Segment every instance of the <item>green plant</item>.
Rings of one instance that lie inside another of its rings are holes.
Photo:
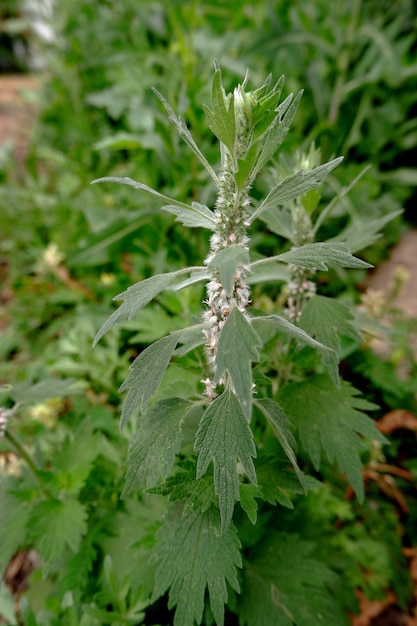
[[[297,495],[319,487],[311,473],[336,468],[335,480],[342,485],[346,474],[360,501],[363,497],[362,464],[363,437],[385,442],[365,412],[377,408],[339,376],[340,334],[358,346],[362,340],[354,315],[346,302],[316,294],[315,273],[331,267],[364,270],[371,266],[351,254],[356,242],[350,228],[328,241],[316,241],[317,231],[336,203],[320,207],[320,186],[327,175],[342,161],[338,158],[319,166],[319,152],[313,149],[297,158],[298,169],[276,183],[263,200],[253,201],[249,194],[258,174],[275,155],[286,136],[302,94],[278,102],[285,80],[272,84],[270,76],[258,90],[246,91],[247,79],[227,95],[223,87],[220,69],[216,64],[212,88],[211,107],[205,107],[208,124],[220,143],[221,165],[218,174],[200,150],[182,118],[178,118],[164,98],[156,91],[174,126],[207,171],[218,191],[214,211],[202,204],[177,201],[130,178],[107,177],[94,182],[118,182],[153,195],[165,203],[163,208],[184,225],[211,230],[210,251],[203,264],[152,276],[132,286],[114,298],[121,303],[97,333],[95,344],[115,325],[131,320],[142,308],[165,292],[184,290],[204,280],[207,289],[202,317],[190,326],[174,330],[139,352],[120,391],[128,391],[122,410],[121,429],[126,427],[139,408],[141,414],[131,438],[124,497],[144,488],[148,492],[165,496],[169,503],[151,558],[156,567],[153,601],[169,591],[169,607],[176,606],[174,623],[189,626],[204,619],[224,624],[224,605],[239,615],[242,625],[345,623],[344,611],[330,591],[337,585],[337,576],[314,555],[314,544],[278,525],[280,506],[293,508]],[[251,257],[249,233],[255,230],[258,218],[291,243],[290,249],[268,257]],[[288,285],[283,289],[284,315],[263,310],[251,301],[250,285],[276,280]],[[164,378],[180,366],[183,390],[172,396]],[[360,248],[374,242],[379,224],[362,233]],[[296,459],[296,439],[302,450]],[[206,587],[210,602],[205,604]]]

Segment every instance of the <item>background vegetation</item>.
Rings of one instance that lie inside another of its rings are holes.
[[[46,625],[171,623],[166,598],[152,605],[153,568],[147,563],[165,507],[136,493],[121,501],[128,434],[118,432],[119,388],[133,355],[199,310],[202,293],[160,298],[122,330],[113,331],[93,351],[91,338],[111,311],[111,297],[139,279],[201,261],[209,247],[202,233],[186,231],[169,216],[159,212],[157,202],[123,187],[90,186],[92,179],[105,175],[130,176],[179,200],[211,203],[214,191],[192,154],[177,136],[150,87],[156,87],[185,120],[212,163],[217,163],[217,148],[205,122],[201,104],[209,102],[213,60],[220,61],[226,88],[232,88],[250,69],[250,80],[258,86],[267,74],[286,75],[286,93],[306,90],[279,160],[260,180],[255,193],[260,194],[293,163],[295,150],[308,151],[313,141],[325,161],[342,154],[346,161],[332,175],[325,195],[333,195],[370,167],[344,199],[338,202],[322,236],[336,234],[348,221],[384,225],[385,215],[398,211],[381,238],[360,255],[377,266],[400,235],[414,223],[413,202],[417,140],[416,90],[417,86],[417,24],[412,0],[255,2],[173,1],[165,2],[57,0],[51,24],[56,38],[50,45],[29,39],[40,51],[44,62],[40,117],[23,173],[5,148],[0,151],[1,273],[3,285],[0,354],[1,405],[11,411],[7,438],[1,440],[0,569],[5,571],[11,557],[19,551],[34,565],[29,579],[14,587],[20,602],[17,610],[8,586],[0,586],[0,613],[9,624]],[[360,506],[342,481],[333,481],[331,466],[321,472],[326,486],[296,503],[295,512],[283,508],[281,528],[291,525],[306,540],[314,541],[321,560],[344,580],[334,587],[345,613],[358,611],[357,589],[369,599],[383,598],[390,589],[403,613],[412,611],[412,585],[404,549],[415,547],[417,462],[415,437],[403,427],[383,451],[365,450],[367,501]],[[391,348],[383,362],[366,344],[352,352],[347,345],[341,371],[345,379],[365,391],[367,399],[378,404],[377,419],[398,408],[416,412],[416,363],[408,341],[414,326],[384,301],[377,312],[365,298],[368,313],[390,317],[395,330],[390,339]],[[320,278],[320,293],[360,302],[366,275],[358,271],[343,275],[334,272]],[[280,237],[266,228],[251,235],[263,254],[279,251]],[[178,371],[163,383],[174,393],[184,384],[194,388],[200,382]],[[9,21],[22,15],[8,15],[7,35],[0,42],[5,49],[14,28],[27,38],[26,23]],[[258,287],[253,298],[266,303],[278,294]],[[103,611],[112,607],[113,621],[104,622]]]

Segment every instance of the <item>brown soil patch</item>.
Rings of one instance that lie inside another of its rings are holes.
[[[40,81],[38,77],[31,75],[0,75],[0,146],[12,141],[15,159],[20,166],[24,163],[27,153],[31,131],[33,128],[37,112],[37,108],[33,101],[35,99],[29,97],[30,92],[37,91],[40,86]]]

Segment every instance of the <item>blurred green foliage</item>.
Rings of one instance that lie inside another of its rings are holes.
[[[56,0],[52,20],[55,42],[40,44],[45,62],[40,119],[23,174],[7,150],[0,151],[0,209],[1,213],[0,272],[4,293],[1,304],[0,383],[14,386],[0,395],[6,407],[17,407],[9,428],[35,461],[35,470],[22,463],[16,468],[9,441],[0,441],[4,473],[0,486],[2,569],[16,550],[34,546],[46,566],[32,574],[27,597],[32,608],[22,603],[22,624],[59,625],[140,624],[147,609],[147,624],[171,621],[165,602],[151,607],[154,568],[147,563],[166,505],[163,499],[132,496],[121,502],[127,436],[118,433],[119,386],[131,358],[152,341],[199,312],[201,299],[196,291],[161,298],[120,333],[112,333],[93,352],[91,338],[109,313],[111,296],[137,280],[202,260],[209,244],[200,231],[185,231],[151,199],[121,186],[107,188],[89,185],[94,178],[105,175],[130,176],[179,200],[211,203],[215,193],[210,180],[172,127],[150,87],[156,87],[184,119],[214,166],[218,151],[204,121],[201,103],[209,103],[210,78],[215,58],[222,66],[225,86],[230,89],[248,70],[255,85],[269,73],[286,76],[286,91],[306,90],[279,162],[259,179],[253,193],[257,198],[297,161],[295,150],[307,152],[314,141],[324,161],[343,154],[346,162],[329,177],[330,196],[349,184],[367,164],[371,167],[346,197],[338,201],[321,233],[327,237],[365,216],[370,223],[406,205],[406,219],[415,220],[411,210],[416,183],[417,113],[414,95],[417,87],[417,18],[412,0],[276,1],[218,1]],[[387,588],[394,589],[403,607],[409,600],[409,582],[396,527],[405,525],[407,541],[412,542],[412,523],[400,516],[396,503],[370,486],[371,500],[363,506],[345,499],[342,479],[328,466],[320,474],[328,482],[321,491],[314,490],[297,510],[259,511],[260,536],[243,517],[239,529],[249,551],[271,522],[279,531],[296,530],[301,537],[316,542],[315,556],[340,573],[342,563],[347,582],[342,590],[332,583],[345,611],[357,609],[354,588],[359,587],[371,597],[381,597]],[[397,380],[394,358],[381,370],[368,348],[363,347],[346,359],[346,380],[360,379],[383,412],[400,407],[416,408],[412,385]],[[334,273],[322,280],[322,293],[356,300],[363,273],[355,272],[346,287],[346,276]],[[362,256],[377,265],[408,224],[399,216]],[[251,235],[264,255],[277,248],[277,237],[265,228]],[[169,388],[197,385],[195,372],[186,376],[179,366],[178,378],[162,383]],[[9,592],[0,586],[0,610],[17,622]],[[408,520],[417,519],[410,486],[400,483],[411,509]],[[253,298],[272,303],[274,292],[255,287]],[[415,443],[404,459],[415,473]],[[62,537],[61,519],[73,520],[70,530]],[[239,603],[231,592],[229,620]],[[410,358],[409,377],[416,375],[416,364]],[[57,386],[57,381],[70,379],[74,387]],[[48,518],[55,530],[48,545]],[[387,456],[394,463],[397,442]],[[212,624],[209,608],[204,623]]]

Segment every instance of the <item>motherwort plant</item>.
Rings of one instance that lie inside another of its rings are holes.
[[[311,466],[318,472],[324,463],[337,467],[340,481],[346,474],[359,498],[363,497],[360,454],[364,437],[382,440],[373,423],[362,411],[375,408],[338,376],[340,333],[359,345],[361,338],[347,304],[316,294],[314,274],[331,266],[362,269],[370,266],[352,255],[348,246],[342,241],[316,242],[317,230],[332,205],[319,211],[320,186],[324,178],[342,161],[341,157],[319,166],[317,150],[299,159],[301,167],[275,184],[264,199],[252,202],[250,192],[258,173],[273,159],[287,134],[302,94],[279,101],[285,79],[273,83],[270,76],[257,90],[247,91],[247,78],[228,95],[223,88],[220,68],[215,66],[211,107],[205,107],[208,124],[220,143],[220,167],[217,173],[197,146],[183,119],[176,115],[160,93],[156,92],[176,129],[211,176],[218,193],[213,210],[197,202],[181,203],[129,178],[103,178],[96,182],[118,182],[152,194],[185,226],[211,230],[210,252],[202,265],[153,276],[128,288],[114,299],[122,302],[98,332],[96,342],[115,324],[132,319],[136,313],[165,290],[178,290],[205,280],[206,292],[201,320],[187,328],[171,332],[143,350],[131,365],[131,370],[120,391],[128,391],[122,411],[121,428],[138,411],[137,428],[131,440],[124,497],[141,488],[167,496],[167,513],[151,556],[156,568],[153,600],[169,591],[169,606],[176,606],[175,625],[189,626],[211,613],[216,624],[223,624],[228,593],[243,594],[239,600],[231,602],[229,609],[237,612],[242,624],[286,624],[346,623],[327,588],[333,573],[309,555],[311,548],[296,535],[276,530],[279,507],[292,508],[297,495],[320,483],[305,474]],[[202,350],[207,362],[200,374],[202,385],[194,396],[165,397],[158,388],[172,360],[180,360],[192,350]],[[284,279],[287,283],[287,303],[282,315],[251,309],[251,283]],[[273,256],[252,258],[248,231],[258,219],[291,242],[288,250]],[[306,615],[302,615],[295,595],[286,591],[297,586],[301,590],[309,586],[311,601]],[[271,384],[280,365],[270,354],[281,354],[286,368],[285,383]],[[257,530],[251,538],[247,528],[247,517]],[[242,568],[242,548],[247,548],[242,575],[238,577],[238,568]],[[304,472],[294,451],[298,441]],[[312,567],[317,573],[313,581],[305,578]],[[209,601],[205,608],[206,587]]]

